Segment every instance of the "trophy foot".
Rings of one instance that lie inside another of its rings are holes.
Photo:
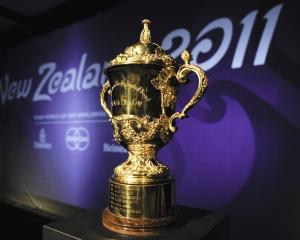
[[[102,225],[111,231],[118,233],[127,235],[144,237],[151,236],[155,236],[163,234],[171,229],[176,227],[180,221],[178,221],[180,214],[177,208],[172,215],[165,217],[160,218],[144,219],[136,219],[123,217],[114,215],[110,212],[109,208],[105,208],[103,212],[102,217]]]

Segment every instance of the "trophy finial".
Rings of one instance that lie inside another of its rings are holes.
[[[146,19],[145,18],[142,22],[143,26],[143,29],[140,35],[140,43],[151,43],[151,34],[149,29],[149,25],[151,22],[150,20]]]
[[[185,64],[189,64],[192,59],[192,57],[190,53],[186,50],[184,50],[181,55],[181,57]]]

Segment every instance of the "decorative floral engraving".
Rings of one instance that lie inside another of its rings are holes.
[[[173,67],[166,67],[162,69],[157,77],[151,80],[151,84],[158,90],[160,90],[161,96],[161,103],[162,113],[165,114],[165,108],[168,107],[174,107],[176,102],[176,95],[177,89],[173,86],[171,84],[171,80],[176,74]]]
[[[122,164],[115,168],[114,172],[116,176],[122,177],[127,176],[136,176],[140,177],[145,176],[151,177],[156,176],[167,176],[169,173],[169,169],[165,166],[157,161],[156,156],[156,146],[151,144],[139,144],[135,145],[129,145],[128,149],[129,153],[128,159]]]
[[[175,65],[174,59],[170,56],[166,54],[164,50],[158,45],[154,43],[151,43],[153,49],[153,47],[155,47],[155,51],[154,49],[152,54],[150,50],[150,49],[145,46],[141,46],[137,44],[126,48],[124,52],[120,54],[114,59],[110,62],[109,66],[117,65],[134,63],[145,64],[154,64],[170,66]]]
[[[154,118],[150,121],[150,116],[147,115],[143,117],[140,117],[133,115],[124,114],[119,116],[115,116],[111,119],[114,131],[114,136],[115,140],[119,143],[123,140],[126,142],[136,143],[140,144],[141,143],[147,143],[154,140],[157,135],[161,138],[163,142],[167,142],[170,138],[170,134],[168,126],[169,122],[169,118],[163,114],[158,118]]]

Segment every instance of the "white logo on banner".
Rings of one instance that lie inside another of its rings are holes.
[[[226,55],[232,56],[231,65],[231,69],[238,69],[243,67],[246,57],[253,62],[253,66],[259,66],[265,64],[283,4],[281,3],[268,10],[263,16],[259,9],[254,10],[248,13],[237,23],[228,17],[224,17],[213,20],[200,30],[194,39],[191,30],[184,28],[177,28],[168,33],[163,39],[161,44],[163,49],[170,52],[170,54],[175,60],[179,57],[183,50],[190,49],[194,59],[192,63],[199,65],[205,70],[209,70],[217,66]],[[3,106],[9,101],[21,99],[32,96],[32,102],[47,101],[52,101],[56,94],[63,94],[74,91],[80,92],[94,88],[98,88],[100,84],[103,84],[106,77],[103,71],[109,62],[95,62],[87,64],[88,53],[84,52],[81,57],[78,65],[65,69],[60,66],[54,61],[47,62],[40,65],[37,70],[39,78],[34,80],[39,83],[36,88],[32,90],[33,84],[33,78],[27,76],[20,80],[16,81],[11,80],[10,74],[6,73],[0,80],[0,102]],[[257,27],[259,27],[261,34],[257,45],[257,49],[250,49],[256,52],[253,59],[249,59],[247,53]],[[219,39],[220,43],[217,48],[214,39],[210,39],[208,34],[217,30],[222,32],[222,37]],[[175,39],[180,39],[180,44],[176,43]],[[231,48],[235,53],[227,53]],[[212,54],[208,59],[206,54]],[[233,38],[238,36],[238,39]]]
[[[68,148],[73,151],[77,150],[79,151],[83,151],[87,149],[89,145],[90,141],[90,138],[89,133],[87,129],[83,127],[77,127],[79,128],[73,127],[72,127],[68,129],[65,136],[65,142]]]
[[[126,149],[122,146],[120,145],[116,145],[112,143],[112,144],[107,143],[103,143],[103,152],[107,152],[122,153],[127,153]]]
[[[52,149],[52,144],[47,142],[46,138],[47,136],[47,134],[45,128],[41,128],[39,132],[39,137],[38,141],[34,141],[34,148],[37,149]]]
[[[200,65],[206,71],[211,69],[217,65],[224,57],[233,42],[234,30],[235,25],[231,19],[226,17],[223,17],[209,22],[198,34],[193,42],[191,33],[188,29],[182,28],[176,29],[167,34],[162,41],[162,48],[167,51],[172,50],[171,55],[175,60],[180,55],[184,49],[192,48],[191,52],[194,58],[192,62],[194,64]],[[253,66],[265,65],[266,60],[271,42],[283,4],[278,4],[272,8],[261,18],[258,10],[252,11],[245,16],[240,21],[241,29],[233,57],[231,67],[233,69],[242,68],[246,54],[254,29],[257,25],[254,21],[259,21],[264,26],[253,61]],[[203,54],[210,53],[213,48],[214,42],[206,34],[216,30],[220,30],[223,32],[223,36],[220,40],[221,42],[215,53],[209,59],[203,59]],[[174,44],[176,38],[181,40],[180,44]]]

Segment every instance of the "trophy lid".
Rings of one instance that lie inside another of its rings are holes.
[[[143,29],[140,35],[140,39],[138,43],[132,45],[126,48],[123,53],[121,53],[115,58],[111,61],[106,69],[108,69],[115,66],[133,64],[149,64],[156,65],[164,67],[168,66],[169,67],[175,67],[176,64],[173,58],[169,55],[157,44],[151,42],[151,36],[149,28],[150,20],[146,19],[142,20]]]

